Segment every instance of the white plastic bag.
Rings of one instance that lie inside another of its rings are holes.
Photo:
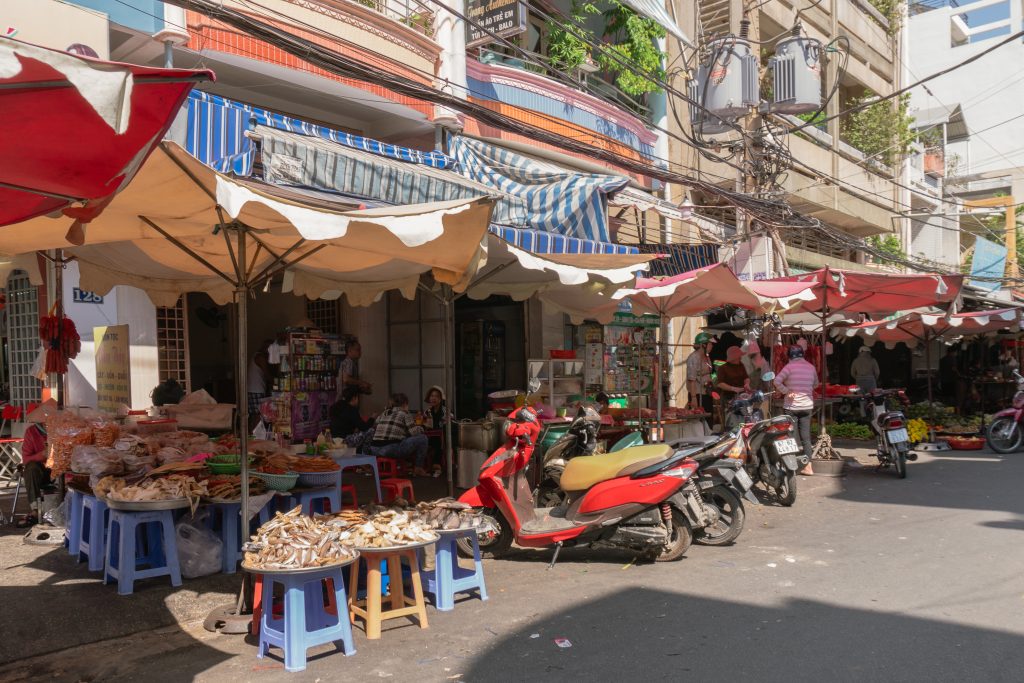
[[[191,518],[185,518],[176,525],[177,547],[181,573],[184,578],[195,578],[220,572],[222,565],[222,547],[220,539],[215,533],[202,525],[201,519]]]

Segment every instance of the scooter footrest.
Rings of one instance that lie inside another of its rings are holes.
[[[557,518],[546,514],[524,523],[522,527],[522,532],[528,534],[533,534],[570,529],[578,525],[570,521],[563,518]]]

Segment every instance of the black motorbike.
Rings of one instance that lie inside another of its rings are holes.
[[[594,455],[598,449],[598,434],[601,419],[600,414],[592,408],[580,406],[566,433],[545,451],[541,468],[541,479],[534,492],[535,505],[542,508],[557,507],[564,501],[566,495],[560,486],[561,476],[569,460],[576,457]]]

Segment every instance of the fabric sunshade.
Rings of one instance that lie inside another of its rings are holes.
[[[0,37],[0,111],[4,115],[0,132],[0,226],[63,210],[86,222],[102,210],[109,197],[124,188],[167,131],[182,102],[195,83],[214,79],[210,71],[163,69],[114,63],[75,55]]]
[[[422,273],[431,272],[436,280],[462,291],[484,255],[480,245],[489,223],[494,200],[484,197],[419,205],[352,211],[332,210],[330,202],[274,194],[275,189],[262,184],[234,180],[213,171],[173,143],[164,143],[151,155],[128,188],[116,196],[101,216],[88,226],[83,246],[74,247],[63,238],[71,222],[68,218],[38,218],[0,230],[0,253],[9,255],[60,247],[78,259],[82,288],[103,294],[116,285],[131,285],[147,291],[155,305],[172,305],[183,292],[204,291],[220,304],[231,300],[235,286],[219,273],[234,273],[234,255],[224,230],[214,230],[218,224],[242,224],[253,243],[249,248],[251,280],[284,269],[271,254],[287,254],[286,282],[295,293],[312,297],[345,295],[357,306],[373,302],[387,289],[399,289],[411,299]]]
[[[804,283],[811,286],[814,297],[801,306],[801,310],[811,313],[826,311],[832,313],[842,312],[876,314],[889,314],[896,311],[948,304],[956,300],[962,287],[963,277],[951,275],[885,274],[864,273],[824,268],[809,273],[748,283],[751,290],[770,297],[773,288],[783,283]]]
[[[342,193],[397,205],[447,201],[492,195],[498,199],[492,222],[506,225],[519,225],[525,222],[527,214],[526,205],[522,200],[471,180],[455,172],[406,162],[371,152],[344,146],[332,141],[274,129],[258,125],[254,132],[259,140],[265,180],[272,184],[297,186]]]
[[[246,176],[252,171],[256,148],[246,134],[257,125],[327,140],[343,146],[402,161],[441,169],[450,168],[455,163],[452,157],[437,151],[425,152],[344,132],[201,91],[194,91],[189,94],[185,147],[192,155],[221,172]]]
[[[514,196],[525,202],[527,211],[524,222],[511,224],[536,230],[601,242],[609,242],[608,215],[608,195],[624,188],[629,183],[626,177],[584,173],[567,169],[476,139],[463,136],[454,136],[450,143],[452,155],[457,159],[460,173],[500,194]]]
[[[578,323],[587,318],[607,323],[618,309],[618,303],[610,295],[623,284],[632,283],[637,273],[646,270],[657,256],[636,254],[534,254],[518,247],[491,233],[488,237],[487,263],[477,274],[465,292],[472,299],[483,299],[496,294],[509,296],[515,300],[524,300],[535,294],[543,301],[568,314]]]
[[[632,303],[634,312],[653,314],[670,317],[699,315],[708,310],[726,305],[732,305],[764,313],[787,311],[814,297],[807,285],[791,284],[785,287],[775,287],[772,294],[759,294],[745,286],[725,264],[719,263],[668,278],[638,278],[635,289],[620,289],[612,295],[613,300],[629,299]]]
[[[489,228],[491,233],[518,247],[536,254],[635,254],[640,252],[637,246],[580,239],[552,233],[493,225]]]
[[[874,321],[848,327],[835,329],[834,336],[860,336],[868,345],[882,341],[889,349],[901,342],[912,348],[922,342],[926,343],[935,338],[947,338],[994,333],[1003,330],[1019,331],[1021,323],[1020,309],[1011,308],[947,315],[912,312],[891,320]]]

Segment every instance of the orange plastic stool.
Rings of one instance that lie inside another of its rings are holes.
[[[385,502],[390,502],[407,492],[406,499],[410,502],[415,502],[413,486],[412,481],[408,479],[394,478],[386,478],[381,480],[381,484],[385,498]]]
[[[397,459],[385,457],[377,457],[379,473],[381,477],[398,477],[405,473],[401,462]]]

